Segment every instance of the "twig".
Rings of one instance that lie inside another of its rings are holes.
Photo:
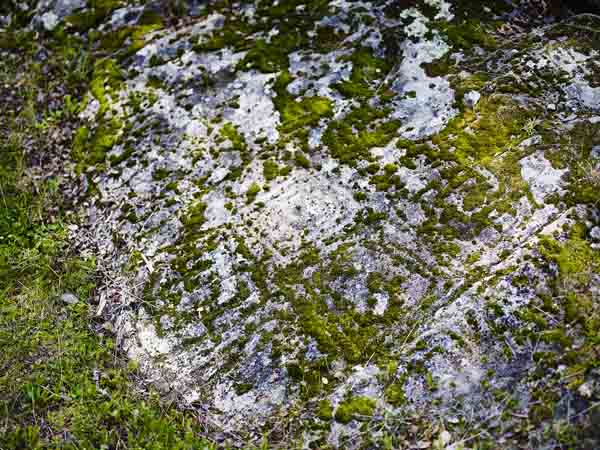
[[[6,200],[2,185],[2,183],[0,180],[0,193],[2,197],[3,202],[6,209],[8,210],[8,206]]]
[[[405,338],[399,349],[399,353],[401,353],[404,349],[405,346],[412,334],[414,332],[418,325],[418,320],[413,326],[409,333]]]
[[[558,320],[552,315],[546,311],[545,311],[536,305],[532,305],[533,307],[549,318],[556,323]]]
[[[395,73],[399,68],[399,64],[397,63],[396,63],[384,78],[379,84],[379,85],[375,91],[375,95],[377,95],[382,86],[386,83],[392,74],[396,75],[395,74]]]
[[[572,419],[574,419],[582,415],[599,406],[600,406],[600,400],[599,402],[595,402],[590,406],[572,417]]]

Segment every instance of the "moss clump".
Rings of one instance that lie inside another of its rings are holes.
[[[554,168],[569,168],[566,178],[569,184],[564,200],[568,206],[574,206],[580,204],[586,204],[593,207],[597,206],[598,192],[600,185],[600,172],[597,167],[597,163],[591,154],[592,148],[600,145],[600,123],[594,123],[582,121],[575,124],[572,128],[556,127],[552,121],[545,121],[540,125],[541,133],[544,139],[544,144],[554,147],[556,150],[545,152],[546,158],[550,160]]]
[[[396,407],[401,405],[405,403],[406,399],[402,383],[394,382],[388,386],[385,390],[385,398],[387,402]]]
[[[390,121],[382,122],[387,116],[386,112],[364,106],[354,110],[343,119],[331,122],[323,135],[323,142],[329,149],[332,156],[349,165],[355,166],[359,160],[373,160],[370,151],[373,147],[384,146],[395,136],[400,125],[399,121]]]
[[[97,27],[115,10],[123,5],[123,0],[90,0],[88,7],[83,11],[67,17],[66,20],[70,27],[79,32],[85,32]]]
[[[185,215],[181,219],[182,223],[188,228],[196,228],[202,225],[206,221],[205,214],[207,207],[207,203],[198,202],[190,207]]]
[[[248,189],[246,192],[247,203],[252,203],[256,198],[258,194],[261,190],[261,186],[257,183],[253,183]]]
[[[233,168],[228,175],[227,179],[231,181],[238,179],[242,174],[243,168],[249,164],[251,160],[251,155],[246,142],[244,138],[232,123],[226,123],[221,129],[220,133],[222,138],[227,139],[231,142],[233,150],[239,152],[242,162],[242,166],[240,167]]]
[[[108,121],[101,121],[97,128],[93,131],[85,126],[80,127],[75,134],[71,153],[74,160],[78,163],[77,170],[80,172],[84,171],[87,167],[105,162],[107,154],[120,139],[120,132],[123,126],[120,121],[115,118]]]
[[[152,176],[154,181],[160,181],[164,180],[169,177],[170,173],[167,169],[162,168],[158,168],[153,172]]]
[[[444,152],[444,156],[459,162],[463,166],[470,166],[470,157],[486,166],[493,163],[493,157],[514,145],[518,142],[518,137],[522,135],[525,123],[534,116],[534,112],[524,109],[508,96],[497,95],[492,97],[482,98],[477,104],[474,111],[465,111],[462,115],[452,119],[446,128],[432,139]],[[456,148],[455,156],[445,153],[451,146]]]
[[[280,171],[279,166],[276,162],[270,159],[263,162],[263,175],[268,183],[269,182],[275,179],[279,175]]]
[[[248,23],[239,18],[234,15],[228,15],[222,28],[213,32],[208,39],[203,37],[201,41],[194,44],[192,48],[195,52],[214,51],[227,47],[232,47],[237,51],[250,50],[254,42],[247,38],[253,30]]]
[[[563,329],[558,328],[556,329],[543,331],[540,335],[540,339],[546,343],[550,343],[557,344],[564,348],[571,346],[571,339],[567,335]]]
[[[317,411],[317,415],[320,419],[325,420],[331,420],[333,417],[333,408],[331,404],[328,400],[322,400],[319,404]]]
[[[233,149],[243,153],[247,151],[247,146],[246,142],[244,138],[238,131],[235,126],[231,123],[226,123],[221,130],[221,136],[231,142]]]
[[[551,238],[545,238],[540,243],[540,250],[543,257],[557,264],[562,281],[565,285],[573,287],[585,287],[590,283],[592,275],[600,269],[600,256],[598,252],[593,250],[590,245],[583,237],[581,231],[574,231],[569,239],[563,243],[561,243]]]
[[[373,96],[377,87],[376,82],[383,79],[391,69],[393,63],[389,60],[380,58],[374,56],[371,49],[367,49],[363,47],[353,53],[345,60],[352,62],[352,73],[349,80],[343,81],[335,86],[338,91],[343,95],[350,98],[369,98]]]
[[[254,388],[253,384],[249,383],[236,383],[234,386],[235,391],[238,396],[240,396],[248,392]]]
[[[310,168],[311,164],[309,159],[302,153],[302,152],[298,151],[294,153],[294,160],[297,165],[302,168],[306,169]]]
[[[93,78],[90,84],[90,91],[100,104],[98,115],[100,118],[109,110],[112,94],[122,88],[124,80],[123,74],[115,61],[111,59],[103,59],[95,62],[93,73]]]
[[[275,271],[272,278],[277,293],[288,301],[292,307],[294,314],[281,320],[294,320],[290,322],[298,331],[299,335],[312,337],[316,342],[319,350],[330,358],[342,358],[350,364],[363,363],[371,358],[373,361],[388,358],[386,345],[382,345],[381,328],[398,320],[402,313],[397,304],[391,304],[383,316],[356,311],[350,300],[346,299],[333,288],[333,284],[343,283],[357,276],[358,272],[353,263],[351,244],[342,244],[334,251],[326,255],[313,248],[306,248],[295,262]],[[381,279],[373,282],[373,287],[377,292],[386,291],[391,296],[398,292],[399,280],[386,280],[382,274]],[[267,285],[264,281],[268,269],[260,264],[255,263],[252,268],[254,274],[253,281]],[[312,275],[308,278],[304,277],[307,267],[312,267]],[[297,290],[298,284],[303,286],[302,295]],[[270,295],[271,289],[266,291],[265,295]],[[325,259],[328,263],[322,264]]]
[[[517,146],[526,136],[523,126],[535,116],[535,110],[526,109],[507,96],[494,95],[482,98],[473,110],[466,110],[450,121],[447,127],[431,139],[435,147],[420,145],[407,145],[407,156],[425,155],[432,165],[443,165],[439,172],[445,180],[445,186],[430,186],[438,189],[438,194],[433,203],[434,207],[442,210],[439,216],[433,212],[430,205],[421,205],[428,212],[428,220],[420,225],[419,234],[426,239],[435,240],[439,237],[450,238],[474,238],[484,229],[491,227],[498,228],[491,217],[494,212],[498,215],[514,212],[512,206],[524,195],[529,195],[528,185],[521,177],[520,159],[526,155],[526,150]],[[463,197],[463,210],[446,202],[447,196],[460,193]],[[492,185],[491,180],[483,176],[480,167],[491,173],[497,182],[497,187]]]
[[[127,26],[109,33],[103,33],[100,38],[98,45],[100,49],[111,52],[112,56],[120,61],[132,55],[143,47],[147,42],[146,37],[148,34],[161,28],[163,24],[159,23],[134,26]],[[129,45],[125,44],[129,41]]]
[[[256,69],[264,73],[276,72],[287,69],[289,62],[289,54],[301,46],[305,39],[299,34],[280,34],[268,42],[262,39],[256,41],[243,60],[238,65],[238,70]]]
[[[364,192],[355,192],[353,196],[356,201],[362,202],[366,200],[367,198],[367,194]]]
[[[477,20],[466,20],[460,23],[451,23],[445,24],[440,28],[446,35],[450,43],[454,48],[468,51],[473,49],[473,47],[478,46],[487,49],[493,49],[497,47],[497,42],[491,33],[485,29],[486,24]]]
[[[377,292],[381,291],[384,283],[384,280],[382,274],[377,272],[370,272],[367,277],[367,287],[371,293]]]
[[[357,213],[356,217],[354,219],[356,223],[363,224],[367,226],[375,225],[384,220],[387,219],[388,215],[386,212],[380,211],[375,211],[372,207],[367,207],[367,208]]]
[[[335,418],[338,422],[347,423],[354,419],[357,420],[362,420],[371,418],[377,402],[370,398],[361,396],[357,396],[355,397],[350,397],[339,404],[335,412]]]
[[[286,87],[293,79],[289,72],[283,72],[275,82],[274,89],[277,94],[273,101],[281,117],[281,124],[279,128],[283,134],[293,134],[306,127],[313,127],[318,125],[319,121],[323,118],[329,118],[333,116],[333,110],[331,100],[321,97],[307,97],[303,98],[299,101],[287,91]]]

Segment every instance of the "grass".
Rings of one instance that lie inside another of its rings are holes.
[[[156,393],[138,394],[134,380],[138,375],[134,366],[125,364],[118,355],[112,337],[93,332],[89,301],[94,288],[94,261],[69,256],[63,227],[59,225],[50,226],[34,221],[16,223],[19,228],[1,226],[2,237],[15,233],[16,239],[4,239],[0,249],[4,260],[0,272],[0,393],[0,448],[13,449],[62,448],[128,448],[173,449],[213,448],[208,442],[199,437],[197,421],[192,415],[180,412],[170,405],[163,404]],[[61,302],[60,294],[73,291],[81,301],[72,305]],[[24,241],[17,242],[25,229],[31,236]],[[14,212],[3,206],[0,210],[3,214]],[[27,207],[27,199],[20,204],[8,206]]]
[[[14,78],[21,81],[17,96],[4,103],[0,131],[0,449],[137,449],[212,449],[214,445],[202,437],[198,419],[193,413],[179,410],[150,388],[143,389],[139,371],[119,354],[114,339],[93,316],[95,307],[91,304],[96,286],[96,270],[94,258],[80,258],[70,246],[62,209],[63,199],[57,178],[36,179],[30,175],[36,168],[32,156],[50,157],[51,153],[41,144],[51,141],[48,134],[65,125],[59,121],[42,126],[44,116],[62,117],[44,103],[35,102],[37,92],[51,90],[53,82],[68,85],[67,80],[42,77],[29,60],[20,67],[5,58],[0,63],[0,81],[6,88]],[[74,294],[78,302],[66,303],[60,298],[65,293]],[[65,120],[74,120],[65,114]]]

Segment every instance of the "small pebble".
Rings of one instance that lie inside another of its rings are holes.
[[[79,302],[79,300],[74,294],[70,293],[64,293],[61,297],[61,301],[67,304],[71,304],[69,305],[75,304]]]

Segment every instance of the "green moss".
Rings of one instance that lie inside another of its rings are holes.
[[[465,194],[463,198],[463,209],[466,211],[471,211],[481,207],[485,205],[487,197],[488,191],[490,191],[491,187],[486,181],[479,177],[476,182],[472,185],[463,190]]]
[[[227,139],[231,142],[233,151],[239,151],[242,162],[242,167],[233,168],[228,175],[227,180],[234,180],[239,179],[243,171],[243,168],[249,164],[251,160],[251,155],[246,142],[244,138],[232,123],[226,123],[221,129],[220,133],[222,138]]]
[[[512,6],[501,0],[493,0],[486,3],[486,8],[477,8],[482,4],[476,0],[456,0],[454,5],[453,12],[457,17],[458,22],[466,19],[484,23],[494,20],[495,17],[508,13],[512,10]]]
[[[384,122],[378,125],[376,124],[387,116],[385,112],[366,107],[362,107],[352,111],[345,119],[331,122],[323,135],[323,142],[328,148],[333,157],[348,165],[355,166],[359,160],[373,160],[370,151],[373,147],[385,146],[395,136],[400,124],[396,121]]]
[[[367,198],[367,194],[363,192],[356,192],[353,196],[356,201],[362,202],[366,200]]]
[[[371,293],[381,291],[384,283],[384,280],[382,274],[375,272],[370,272],[367,277],[367,287]]]
[[[110,106],[111,100],[111,96],[122,87],[124,79],[120,69],[115,61],[111,59],[103,59],[95,62],[93,73],[93,78],[90,84],[90,91],[100,104],[98,115],[100,117],[104,116]]]
[[[207,204],[199,202],[189,207],[187,212],[181,219],[182,223],[188,228],[196,228],[202,225],[206,221],[205,214],[207,208]]]
[[[261,186],[256,183],[253,183],[248,189],[246,192],[247,203],[252,203],[255,199],[258,194],[261,190]]]
[[[85,32],[102,24],[103,21],[115,10],[123,5],[122,0],[90,0],[86,9],[82,12],[71,15],[66,18],[66,22],[75,30],[81,32]]]
[[[379,212],[374,210],[370,207],[369,207],[359,212],[354,219],[357,224],[363,224],[368,226],[375,225],[384,220],[388,218],[388,214],[386,212],[380,211]]]
[[[237,51],[249,50],[254,43],[248,37],[252,30],[248,23],[233,15],[228,15],[221,29],[215,30],[208,39],[202,37],[200,42],[193,45],[192,49],[197,52],[212,51],[219,50],[226,47],[232,47]]]
[[[524,125],[535,116],[535,111],[525,109],[510,98],[502,96],[483,97],[473,110],[466,110],[450,121],[446,129],[431,139],[436,147],[420,146],[407,146],[407,156],[420,153],[426,155],[433,165],[445,161],[439,173],[447,182],[443,189],[440,185],[435,186],[439,191],[434,203],[435,207],[443,210],[438,219],[433,213],[428,215],[428,220],[420,226],[419,233],[423,238],[436,241],[437,237],[450,238],[475,238],[484,228],[491,227],[499,228],[490,217],[494,211],[498,214],[513,212],[512,207],[523,195],[530,195],[527,183],[522,179],[519,162],[526,154],[525,150],[519,148],[518,144],[525,138]],[[446,201],[447,196],[462,192],[464,213]],[[498,188],[492,191],[492,186],[475,167],[481,167],[492,173],[498,182]],[[422,205],[426,210],[429,205]]]
[[[256,69],[264,73],[276,72],[286,70],[289,64],[289,54],[301,47],[306,38],[300,33],[294,33],[290,34],[280,34],[272,38],[270,42],[260,39],[255,42],[244,58],[238,65],[238,70]]]
[[[162,168],[158,168],[152,173],[153,180],[157,181],[161,181],[169,177],[170,173],[167,169]]]
[[[521,312],[518,315],[521,320],[528,322],[533,323],[540,329],[546,329],[548,325],[546,318],[541,314],[532,309],[526,309]]]
[[[463,99],[465,94],[470,91],[476,91],[480,92],[485,89],[486,83],[490,81],[490,76],[484,72],[478,72],[465,78],[458,76],[452,78],[451,85],[455,92],[455,100],[460,109],[464,109]]]
[[[81,172],[91,165],[101,164],[105,162],[107,154],[120,139],[120,133],[123,126],[121,122],[115,118],[109,121],[102,121],[93,132],[85,126],[80,127],[75,134],[71,153],[74,160],[78,163],[77,170]]]
[[[357,420],[366,420],[371,418],[376,405],[376,403],[372,398],[357,396],[348,398],[338,405],[335,412],[335,418],[338,422],[347,423],[354,419]]]
[[[364,362],[370,359],[388,358],[386,346],[381,345],[380,327],[398,320],[403,312],[395,305],[391,305],[383,317],[358,312],[351,306],[351,302],[332,289],[332,283],[338,283],[357,275],[357,271],[353,264],[351,245],[342,244],[332,253],[325,255],[313,248],[306,248],[294,264],[277,269],[271,277],[279,295],[283,296],[292,306],[294,314],[281,320],[290,320],[301,336],[311,336],[316,342],[319,350],[326,355],[328,360],[332,358],[341,358],[352,364]],[[383,279],[373,282],[373,289],[395,293],[398,281]],[[252,279],[266,285],[265,280],[269,269],[255,262],[251,267],[254,275]],[[314,267],[310,278],[303,278],[306,267]],[[335,305],[333,310],[324,296],[330,296]],[[299,284],[303,286],[303,294],[299,295],[296,288]],[[315,384],[309,390],[324,389],[320,384]],[[265,295],[271,295],[272,290],[266,290]],[[326,266],[321,262],[325,259],[329,262]]]
[[[492,157],[510,148],[510,144],[517,145],[515,138],[522,134],[524,124],[531,118],[533,114],[519,106],[515,101],[505,96],[496,96],[487,98],[482,98],[475,107],[475,111],[466,111],[461,115],[451,120],[446,129],[433,139],[434,143],[441,146],[443,151],[453,145],[458,150],[454,159],[468,167],[468,157],[472,157],[486,165],[493,163]]]
[[[321,262],[320,251],[316,248],[311,246],[303,252],[300,256],[302,263],[306,266],[313,266],[318,264]]]
[[[294,153],[294,160],[296,164],[300,167],[307,169],[310,168],[311,164],[309,159],[302,153],[302,152],[298,151]]]
[[[331,420],[333,417],[333,408],[331,404],[328,400],[322,400],[319,404],[317,411],[317,415],[320,419],[325,420]]]
[[[385,389],[385,400],[390,404],[397,407],[400,406],[406,402],[406,399],[403,386],[403,383],[398,382],[394,382]]]
[[[0,32],[0,49],[7,50],[16,49],[19,45],[19,36],[14,33],[4,32]]]
[[[273,101],[277,110],[280,114],[281,123],[279,129],[282,134],[294,134],[306,127],[313,127],[317,126],[322,118],[329,118],[333,116],[333,110],[331,100],[323,97],[305,97],[297,101],[295,97],[286,90],[287,86],[293,79],[289,72],[282,72],[275,82],[274,89],[277,94]]]
[[[540,243],[540,250],[543,256],[548,260],[557,263],[561,277],[563,282],[570,286],[577,287],[587,286],[590,282],[593,273],[597,272],[600,268],[600,256],[598,251],[593,250],[588,242],[582,238],[580,234],[572,233],[571,237],[566,242],[561,243],[551,238],[544,238]]]
[[[253,389],[253,384],[249,383],[236,383],[234,386],[235,391],[238,396],[244,394],[248,392]]]
[[[397,167],[395,164],[388,164],[384,169],[383,174],[374,175],[370,178],[369,183],[375,186],[378,191],[386,191],[394,187],[399,191],[404,187],[400,177],[395,174]],[[380,167],[376,164],[372,164],[367,167],[366,173],[377,173]],[[362,173],[362,169],[359,169],[359,173]]]
[[[554,123],[550,120],[541,122],[538,128],[543,138],[544,142],[551,150],[545,152],[545,157],[550,160],[554,168],[564,169],[568,168],[568,173],[565,178],[568,184],[568,190],[563,199],[568,206],[574,206],[580,204],[595,206],[597,202],[597,193],[600,188],[600,174],[596,168],[596,164],[591,155],[591,149],[600,144],[600,123],[592,123],[583,121],[575,124],[568,129],[561,127],[556,127]]]
[[[372,50],[362,47],[344,60],[352,62],[352,73],[349,80],[343,81],[334,87],[343,95],[350,98],[369,98],[373,96],[380,83],[392,68],[392,64],[391,60],[379,58],[373,55]]]
[[[245,140],[232,123],[226,123],[221,130],[221,136],[226,139],[228,139],[232,143],[233,149],[241,152],[245,152],[247,150],[247,146]]]
[[[279,174],[280,173],[279,166],[276,162],[271,159],[269,159],[263,162],[263,174],[264,176],[266,181],[269,182],[276,178]]]
[[[111,32],[102,34],[98,45],[100,49],[111,52],[112,56],[121,61],[132,55],[139,50],[147,43],[146,39],[146,35],[161,28],[161,23],[152,24],[133,26],[127,26]],[[125,44],[129,42],[128,46]]]
[[[129,36],[131,43],[121,56],[121,59],[132,55],[144,47],[147,43],[147,36],[148,34],[161,28],[161,24],[152,24],[150,25],[145,25],[133,27]]]
[[[547,343],[552,343],[560,345],[562,347],[569,347],[571,344],[571,340],[566,334],[564,330],[560,329],[549,330],[543,331],[540,335],[541,340]]]
[[[486,26],[483,22],[475,20],[466,20],[460,23],[450,23],[442,25],[441,29],[446,35],[450,43],[454,48],[468,51],[473,49],[473,47],[478,46],[487,49],[493,49],[497,47],[497,42],[491,33],[485,29]]]

